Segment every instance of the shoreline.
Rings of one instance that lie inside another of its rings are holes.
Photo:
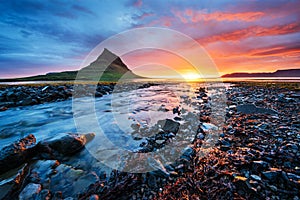
[[[93,198],[106,199],[124,198],[139,199],[145,198],[156,199],[171,199],[194,198],[217,199],[223,198],[234,199],[264,199],[268,198],[283,199],[296,199],[300,197],[300,152],[300,123],[299,119],[300,107],[300,96],[298,88],[299,84],[290,84],[241,83],[232,85],[226,92],[227,96],[226,120],[216,145],[212,147],[204,158],[201,154],[211,133],[203,128],[198,130],[187,152],[180,158],[178,163],[171,164],[153,172],[138,174],[117,171],[113,170],[110,175],[97,174],[97,177],[88,173],[77,176],[88,180],[90,185],[77,194],[76,198],[81,199]],[[200,112],[199,121],[200,125],[211,121],[209,102],[204,89],[199,89],[199,108]],[[149,138],[147,145],[143,146],[146,152],[155,150],[152,148],[160,148],[166,143],[170,142],[175,135],[167,133],[162,133]],[[44,158],[38,158],[39,165],[45,166],[47,172],[51,172],[58,167],[58,174],[62,176],[69,170],[73,173],[80,173],[63,162],[56,164]],[[53,198],[68,198],[68,192],[58,193],[42,190],[44,195],[49,195]],[[20,192],[28,185],[38,187],[45,187],[42,182],[34,181],[36,179],[30,179]],[[64,190],[62,182],[58,182],[57,189]],[[177,127],[176,123],[172,122],[172,126]],[[36,194],[41,196],[41,190]]]
[[[94,95],[97,98],[112,93],[116,84],[117,83],[112,82],[108,82],[96,83],[92,84],[91,82],[82,82],[74,84],[68,83],[40,84],[18,85],[0,85],[0,112],[8,109],[12,107],[27,106],[35,105],[52,102],[61,101],[67,100],[73,97],[88,96]],[[152,83],[145,83],[135,88],[136,83],[123,83],[124,87],[124,90],[128,90],[149,87],[157,84]],[[76,93],[73,92],[76,90]]]

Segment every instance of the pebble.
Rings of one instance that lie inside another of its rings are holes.
[[[253,180],[260,181],[261,181],[261,177],[257,175],[252,175],[250,176]]]

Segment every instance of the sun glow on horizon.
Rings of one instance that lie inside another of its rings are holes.
[[[197,80],[203,78],[197,73],[191,73],[193,72],[190,73],[182,74],[182,77],[186,80]]]

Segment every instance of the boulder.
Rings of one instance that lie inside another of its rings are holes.
[[[4,147],[0,152],[0,174],[1,174],[19,166],[27,161],[30,157],[34,156],[35,152],[34,146],[35,148],[36,144],[36,139],[34,135],[31,134],[26,137],[21,139],[10,145]]]
[[[239,105],[236,107],[238,112],[240,112],[244,114],[265,114],[274,115],[278,114],[277,111],[276,111],[272,109],[257,107],[253,104],[246,104],[242,105]]]
[[[168,132],[177,133],[179,129],[180,123],[174,121],[170,119],[165,119],[167,120],[159,120],[158,123],[159,124],[163,127],[162,129],[166,132]]]
[[[71,155],[79,151],[83,148],[84,148],[85,144],[91,140],[95,137],[95,133],[81,134],[75,134],[69,133],[69,134],[48,140],[40,142],[38,145],[38,147],[42,152],[54,154],[67,155]]]

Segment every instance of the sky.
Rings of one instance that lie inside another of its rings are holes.
[[[246,0],[242,1],[230,0],[191,0],[187,1],[181,0],[121,0],[115,1],[109,0],[91,1],[25,0],[13,0],[7,1],[1,0],[0,8],[0,78],[20,77],[62,71],[79,69],[84,58],[101,42],[114,35],[134,28],[151,27],[166,28],[181,32],[198,42],[204,49],[215,64],[220,75],[235,72],[269,72],[281,69],[300,68],[300,0]],[[166,75],[168,72],[167,68],[175,69],[177,73],[187,74],[192,73],[180,58],[160,50],[148,49],[132,52],[121,57],[130,69],[138,73],[153,74],[159,73]],[[184,44],[175,47],[183,51],[188,47]],[[142,64],[146,58],[146,64],[153,60],[158,65]],[[147,36],[135,39],[137,43],[141,43]],[[156,42],[164,43],[164,37],[159,37]]]

